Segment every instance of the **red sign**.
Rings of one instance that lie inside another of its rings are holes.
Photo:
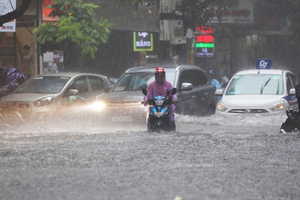
[[[59,19],[59,17],[54,17],[56,18],[49,17],[49,15],[52,11],[54,9],[48,8],[48,6],[53,4],[52,0],[43,0],[42,11],[43,15],[42,18],[43,16],[43,21],[58,21]]]
[[[196,35],[196,42],[199,43],[213,43],[214,42],[214,38],[213,35]]]
[[[196,31],[197,31],[203,34],[213,34],[213,30],[211,26],[201,26],[199,27],[200,26],[196,27]]]

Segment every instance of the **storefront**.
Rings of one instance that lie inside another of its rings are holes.
[[[37,0],[32,0],[32,1],[29,7],[22,17],[21,17],[3,25],[0,30],[0,55],[1,57],[0,62],[1,66],[9,67],[9,65],[14,64],[12,65],[30,76],[32,76],[38,73],[38,56],[35,50],[36,47],[35,42],[35,36],[32,32],[38,23],[38,17]],[[22,2],[21,0],[10,0],[8,5],[7,0],[0,0],[0,6],[2,11],[3,9],[5,13],[10,12],[19,7]],[[28,55],[23,51],[23,47],[28,50],[29,48]]]

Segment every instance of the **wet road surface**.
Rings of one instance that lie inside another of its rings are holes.
[[[299,146],[300,138],[298,133],[279,134],[280,123],[286,118],[282,117],[246,117],[226,118],[214,116],[205,118],[200,117],[177,116],[177,132],[147,133],[144,124],[135,125],[103,124],[98,123],[96,119],[87,119],[75,118],[62,120],[58,118],[33,120],[14,124],[2,123],[0,134],[0,199],[11,200],[21,199],[26,200],[51,200],[55,199],[72,200],[94,199],[121,200],[143,199],[147,200],[162,199],[174,200],[177,195],[186,200],[213,199],[219,200],[262,199],[276,199],[281,200],[300,199],[300,161]]]

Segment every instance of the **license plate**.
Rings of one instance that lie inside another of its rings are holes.
[[[112,122],[132,122],[133,121],[133,117],[131,116],[113,116],[112,118]]]
[[[26,108],[30,106],[27,104],[19,104],[18,106],[21,108]]]

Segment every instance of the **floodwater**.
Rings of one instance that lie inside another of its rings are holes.
[[[147,133],[145,124],[102,124],[97,117],[81,116],[69,116],[43,117],[29,121],[21,120],[14,123],[5,122],[0,123],[0,199],[11,200],[20,199],[24,200],[83,199],[127,200],[138,199],[179,199],[192,200],[207,199],[226,200],[255,199],[276,199],[281,200],[300,199],[300,162],[299,145],[300,139],[298,133],[279,134],[280,125],[285,120],[285,116],[244,116],[226,117],[222,116],[200,117],[183,116],[177,115],[177,132]]]

